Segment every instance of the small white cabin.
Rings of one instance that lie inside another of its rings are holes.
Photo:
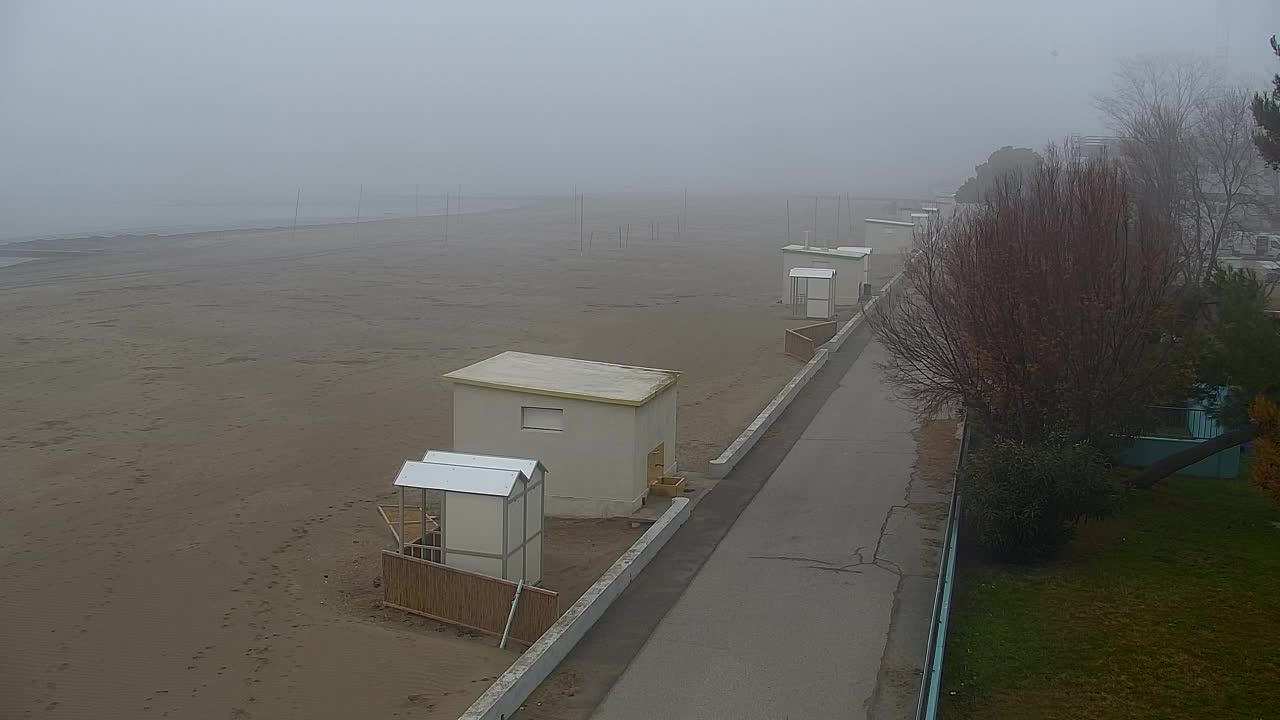
[[[836,289],[836,270],[825,268],[796,268],[790,271],[791,285],[790,305],[793,317],[829,320],[836,315],[835,293]]]
[[[429,451],[422,461],[405,461],[394,483],[399,490],[401,552],[473,572],[536,585],[540,582],[542,569],[545,469],[537,460],[434,451]],[[412,543],[405,535],[406,492],[421,491],[421,509],[429,506],[429,493],[435,494],[435,504],[439,507],[438,531],[424,533]]]
[[[678,372],[509,351],[444,375],[453,383],[453,447],[457,452],[537,457],[555,469],[547,481],[547,514],[554,516],[602,517],[627,516],[639,509],[649,490],[649,484],[676,471],[676,420]]]
[[[896,254],[909,252],[913,246],[915,226],[912,222],[876,219],[869,218],[864,220],[865,230],[865,244],[878,253]]]
[[[868,247],[848,246],[833,248],[819,248],[793,244],[782,248],[783,274],[781,301],[784,305],[790,304],[792,299],[792,282],[791,271],[798,268],[833,269],[840,279],[834,294],[835,305],[855,305],[860,301],[864,286],[869,280],[869,269],[872,251]]]

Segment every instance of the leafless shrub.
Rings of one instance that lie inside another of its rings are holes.
[[[883,303],[871,321],[890,357],[883,367],[886,378],[923,413],[932,414],[963,404],[984,429],[994,434],[1035,443],[1054,433],[1066,438],[1096,441],[1132,425],[1150,403],[1163,398],[1178,374],[1178,344],[1169,329],[1177,285],[1178,259],[1176,233],[1166,218],[1135,203],[1126,175],[1118,164],[1102,159],[1069,162],[1053,147],[1037,171],[1008,176],[982,203],[942,224],[936,234],[921,237],[905,272],[906,287]]]

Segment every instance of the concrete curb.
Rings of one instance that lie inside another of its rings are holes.
[[[829,341],[821,346],[815,355],[789,382],[733,442],[715,459],[708,463],[707,476],[717,479],[724,478],[755,444],[764,433],[789,405],[799,392],[826,362],[829,353],[838,351],[857,328],[864,324],[867,315],[879,300],[879,295],[871,300]],[[900,271],[881,288],[882,294],[888,292],[904,273]]]
[[[653,558],[689,516],[691,502],[686,498],[673,498],[671,506],[548,630],[461,715],[459,720],[507,720],[558,665],[630,583]]]
[[[902,277],[904,273],[900,271],[881,288],[881,294],[872,298],[859,313],[854,316],[829,342],[821,346],[833,352],[838,351],[854,330],[864,322],[868,314],[874,307],[882,296],[890,291],[892,287]]]
[[[790,404],[799,392],[825,364],[828,358],[829,352],[824,345],[787,384],[747,427],[723,452],[720,456],[709,462],[707,474],[713,478],[720,479],[726,476],[756,443],[773,422]]]

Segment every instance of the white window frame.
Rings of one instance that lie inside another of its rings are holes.
[[[557,408],[533,406],[521,406],[521,429],[538,432],[564,432],[564,412],[562,408]],[[531,419],[529,411],[539,411],[532,414],[543,417]],[[557,422],[545,422],[550,417],[556,418]]]

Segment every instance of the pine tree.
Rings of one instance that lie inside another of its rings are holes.
[[[1273,77],[1273,89],[1269,95],[1260,93],[1255,95],[1252,104],[1252,112],[1259,129],[1255,136],[1255,142],[1259,151],[1271,167],[1280,171],[1280,73]],[[1278,57],[1280,57],[1280,47],[1274,34],[1270,41],[1271,47]]]

